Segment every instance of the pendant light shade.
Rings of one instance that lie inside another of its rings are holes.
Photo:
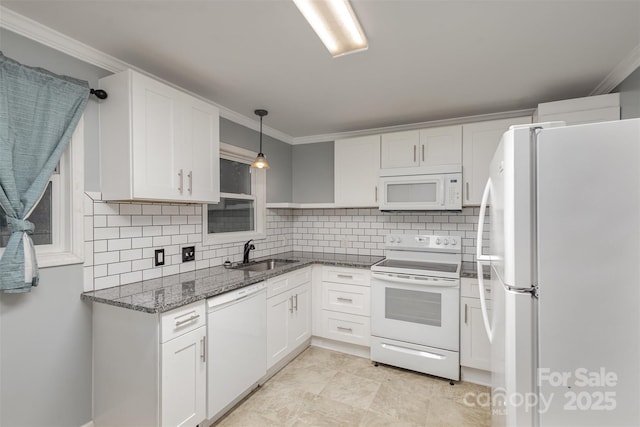
[[[262,123],[263,117],[267,115],[269,111],[262,109],[258,109],[253,112],[260,117],[260,144],[259,153],[256,158],[252,165],[253,168],[262,169],[269,169],[269,165],[262,151],[262,138],[263,134],[262,129]]]

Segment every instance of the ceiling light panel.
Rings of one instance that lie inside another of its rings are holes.
[[[333,57],[336,57],[365,50],[368,48],[366,37],[359,22],[358,21],[348,0],[293,0],[295,4],[329,51]]]

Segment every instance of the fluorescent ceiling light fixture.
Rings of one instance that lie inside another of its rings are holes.
[[[329,51],[333,57],[336,57],[365,50],[369,47],[363,31],[348,0],[293,0],[295,4]]]

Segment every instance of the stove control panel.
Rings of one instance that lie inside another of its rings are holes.
[[[414,250],[454,252],[461,252],[461,238],[457,236],[425,235],[405,235],[391,234],[386,237],[386,247],[390,249],[397,249]]]

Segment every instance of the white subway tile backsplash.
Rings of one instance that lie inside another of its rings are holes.
[[[115,203],[105,203],[99,202],[94,204],[94,215],[119,215],[119,204]]]
[[[131,221],[131,225],[134,226],[143,226],[152,225],[152,216],[148,215],[142,215],[140,216],[132,216]]]
[[[131,261],[124,261],[126,262],[121,262],[112,264],[108,264],[108,274],[109,276],[113,275],[117,275],[122,273],[126,273],[131,271]]]
[[[142,205],[142,214],[145,215],[161,215],[162,213],[162,205],[160,204],[146,204]]]
[[[162,215],[178,215],[180,214],[179,207],[180,206],[174,205],[162,205]]]
[[[108,216],[107,217],[107,227],[112,227],[131,226],[131,216],[127,215],[110,215]]]
[[[163,203],[108,203],[97,201],[92,203],[94,215],[87,215],[93,221],[93,241],[85,245],[89,254],[93,249],[93,266],[91,271],[91,260],[86,263],[86,275],[93,274],[93,282],[89,281],[84,285],[96,289],[160,277],[222,264],[225,260],[240,261],[242,257],[242,243],[202,245],[202,205],[179,205]],[[466,208],[461,212],[427,212],[383,213],[376,209],[267,209],[266,238],[255,241],[256,249],[251,255],[255,258],[292,250],[314,251],[329,253],[383,256],[384,252],[384,237],[391,233],[422,234],[446,234],[459,236],[462,240],[464,261],[474,261],[477,209]],[[196,247],[196,262],[181,263],[181,248],[188,244]],[[153,267],[154,250],[161,248],[165,249],[165,266]],[[488,231],[484,231],[483,246],[488,245]]]
[[[125,203],[121,203],[120,206],[120,214],[123,215],[141,215],[142,213],[142,207],[140,204],[134,203],[129,204]]]
[[[132,248],[142,248],[151,247],[153,244],[153,238],[151,237],[142,237],[138,238],[132,238],[131,240],[132,244]]]
[[[94,253],[94,265],[106,264],[110,263],[119,262],[120,258],[119,257],[119,251],[115,251],[111,252],[104,252]]]
[[[94,240],[101,240],[119,238],[119,228],[108,228],[104,227],[106,228],[94,228]]]

